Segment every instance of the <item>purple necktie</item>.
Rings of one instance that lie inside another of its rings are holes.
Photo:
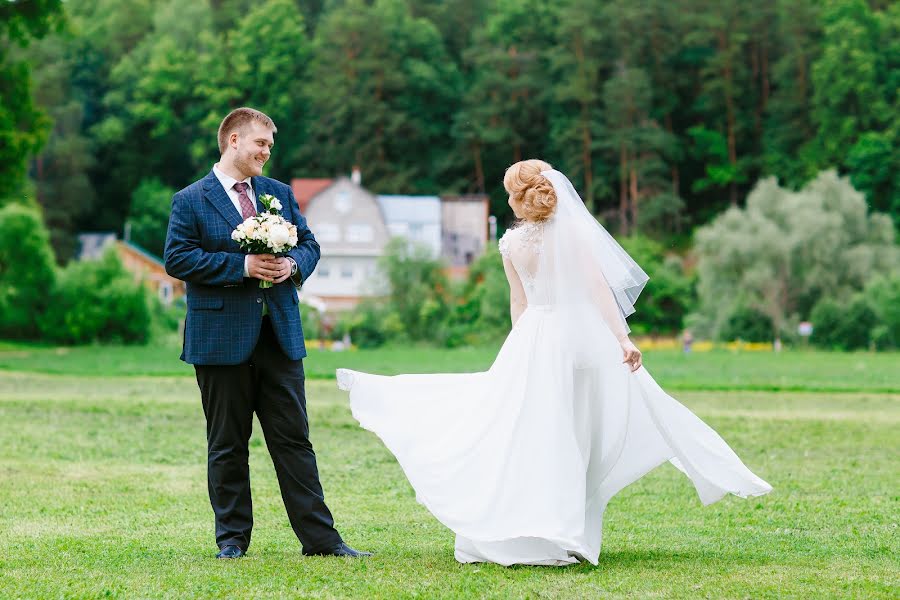
[[[248,195],[247,190],[250,186],[244,182],[236,182],[233,187],[239,194],[239,202],[241,209],[242,217],[245,221],[248,218],[257,215],[256,210]]]

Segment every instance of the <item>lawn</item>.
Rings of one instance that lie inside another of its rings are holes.
[[[645,362],[650,372],[669,390],[762,391],[809,391],[822,392],[859,391],[900,393],[900,353],[846,353],[792,350],[779,353],[770,352],[717,350],[686,355],[676,350],[655,350],[646,352]],[[140,347],[93,346],[55,347],[0,342],[0,372],[9,371],[67,375],[115,377],[132,376],[193,376],[193,368],[179,360],[180,347],[174,340]],[[397,346],[378,349],[335,352],[310,347],[305,366],[307,376],[312,379],[333,379],[335,368],[342,367],[383,374],[438,372],[466,372],[486,370],[497,353],[498,345],[470,348],[444,349],[425,346]]]
[[[895,598],[900,595],[897,472],[900,395],[897,355],[802,353],[765,354],[716,352],[689,356],[663,352],[648,353],[647,361],[659,380],[727,439],[750,467],[776,487],[771,495],[750,500],[730,499],[702,508],[689,482],[673,468],[664,465],[617,496],[607,510],[600,566],[580,565],[561,569],[458,564],[453,560],[453,536],[419,505],[397,464],[373,435],[359,429],[331,379],[308,382],[313,437],[327,498],[343,535],[355,546],[377,552],[365,562],[302,557],[286,518],[261,432],[255,431],[250,450],[256,524],[249,556],[235,562],[216,562],[211,513],[206,492],[204,423],[195,381],[170,348],[68,350],[4,345],[0,351],[0,470],[0,598],[271,597],[724,598]],[[311,353],[307,371],[325,377],[337,364],[382,371],[477,370],[489,366],[494,348],[447,353],[400,348],[376,353]]]

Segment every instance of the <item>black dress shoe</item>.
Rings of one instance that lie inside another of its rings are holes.
[[[374,554],[370,552],[357,551],[342,541],[341,543],[329,549],[321,550],[323,551],[309,553],[308,556],[334,556],[355,558],[368,557]]]
[[[230,559],[239,558],[244,556],[244,551],[237,546],[231,545],[227,545],[222,548],[216,556],[217,559]]]

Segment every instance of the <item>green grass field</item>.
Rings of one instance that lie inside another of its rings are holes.
[[[900,394],[900,353],[845,353],[810,351],[787,351],[779,353],[719,350],[688,355],[672,350],[647,351],[645,363],[652,374],[670,390],[761,391],[812,391],[819,392],[864,391]],[[71,347],[51,347],[0,342],[0,373],[7,371],[103,377],[146,376],[193,376],[193,368],[179,360],[180,347],[174,341],[140,347],[94,346]],[[447,350],[425,346],[389,347],[371,351],[332,352],[311,347],[305,365],[307,376],[312,379],[333,379],[336,367],[344,367],[381,374],[482,371],[489,367],[499,349],[498,345]]]
[[[172,347],[51,349],[9,344],[0,346],[0,530],[0,598],[102,598],[115,597],[368,598],[457,597],[538,598],[891,598],[900,596],[898,459],[900,455],[900,357],[895,355],[804,353],[648,353],[647,363],[661,384],[718,430],[753,470],[774,485],[773,494],[750,500],[730,499],[702,508],[688,480],[669,465],[656,470],[615,497],[606,514],[601,564],[556,568],[459,565],[453,559],[453,536],[418,504],[398,465],[372,434],[359,429],[331,379],[310,380],[308,394],[313,437],[327,498],[343,535],[351,544],[378,553],[364,562],[302,557],[283,510],[272,466],[259,430],[253,433],[251,459],[256,526],[249,555],[240,561],[216,562],[211,510],[206,493],[204,421],[195,382]],[[336,365],[386,372],[486,369],[496,348],[448,352],[420,349],[392,349],[376,352],[312,353],[306,364],[310,376],[328,376]]]

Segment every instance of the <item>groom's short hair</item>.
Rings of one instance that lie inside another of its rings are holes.
[[[228,144],[228,138],[232,132],[241,130],[252,121],[256,121],[265,126],[271,129],[273,133],[277,133],[277,128],[272,119],[262,112],[252,108],[246,107],[242,107],[233,110],[224,118],[220,125],[218,132],[218,142],[220,154],[224,154]]]

